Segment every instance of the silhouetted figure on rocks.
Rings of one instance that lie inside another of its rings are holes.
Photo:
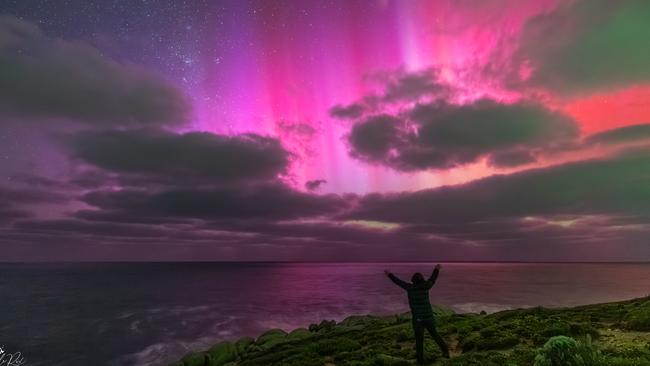
[[[423,347],[424,335],[424,329],[427,329],[430,334],[441,350],[444,357],[449,358],[449,352],[445,342],[436,330],[434,316],[429,299],[429,291],[434,284],[439,274],[441,266],[438,263],[435,267],[430,277],[426,281],[421,273],[414,273],[411,279],[411,283],[403,281],[387,270],[383,272],[397,285],[407,291],[410,309],[412,316],[412,323],[416,341],[416,355],[419,363],[424,363]]]

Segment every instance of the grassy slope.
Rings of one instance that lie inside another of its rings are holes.
[[[535,308],[505,311],[488,315],[472,314],[455,314],[441,309],[437,322],[439,331],[449,344],[452,352],[452,360],[442,359],[436,346],[427,334],[425,340],[425,351],[431,365],[532,365],[536,350],[551,337],[557,335],[566,335],[578,338],[589,335],[596,340],[607,359],[607,364],[614,366],[625,366],[650,365],[650,297],[621,302],[562,309]],[[311,326],[310,330],[302,329],[287,334],[279,330],[266,332],[255,341],[245,337],[237,342],[222,342],[207,351],[188,355],[172,366],[218,366],[293,365],[297,366],[386,365],[411,365],[414,358],[414,343],[409,314],[393,316],[353,316],[337,324],[327,321]]]

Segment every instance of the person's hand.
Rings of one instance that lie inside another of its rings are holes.
[[[387,276],[388,276],[392,273],[388,270],[384,270],[384,274]]]
[[[436,270],[440,270],[441,268],[441,264],[437,264],[435,267]]]

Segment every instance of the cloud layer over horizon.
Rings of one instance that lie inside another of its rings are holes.
[[[256,65],[245,72],[223,74],[180,54],[183,63],[160,71],[160,65],[134,62],[138,51],[90,39],[54,32],[29,20],[0,13],[0,156],[23,155],[0,168],[0,243],[3,247],[2,260],[362,260],[631,260],[650,257],[650,111],[648,120],[622,119],[596,129],[569,108],[577,99],[599,97],[631,88],[650,91],[649,54],[643,43],[650,31],[650,8],[645,1],[633,0],[612,3],[600,0],[519,4],[515,15],[508,8],[515,2],[488,1],[482,13],[452,2],[445,22],[426,28],[431,19],[417,6],[388,1],[376,4],[369,16],[388,23],[389,29],[407,30],[390,14],[399,7],[426,36],[409,34],[424,51],[429,37],[459,47],[430,55],[413,51],[402,59],[369,59],[352,68],[328,68],[349,56],[340,46],[314,50],[305,40],[300,53],[291,53],[295,40],[276,51],[292,56],[265,71],[266,88],[256,85],[256,67],[263,69],[274,52],[245,53],[242,44],[227,51],[245,54],[237,61]],[[221,99],[248,106],[211,125],[206,116],[212,105],[226,106]],[[191,71],[224,82],[230,90],[184,84]],[[351,26],[359,45],[382,39],[378,27],[369,33]],[[347,39],[344,32],[323,27],[324,38]],[[283,78],[282,67],[304,70],[300,77]],[[214,54],[210,59],[214,68],[227,61]],[[267,43],[288,31],[274,28]],[[376,50],[391,50],[390,38]],[[174,74],[181,65],[187,73]],[[346,5],[352,14],[358,5]]]

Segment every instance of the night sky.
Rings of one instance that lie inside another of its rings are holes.
[[[463,0],[399,1],[395,0],[67,1],[5,0],[0,7],[0,261],[81,260],[405,260],[650,261],[650,2],[643,0],[524,1],[514,0]]]

